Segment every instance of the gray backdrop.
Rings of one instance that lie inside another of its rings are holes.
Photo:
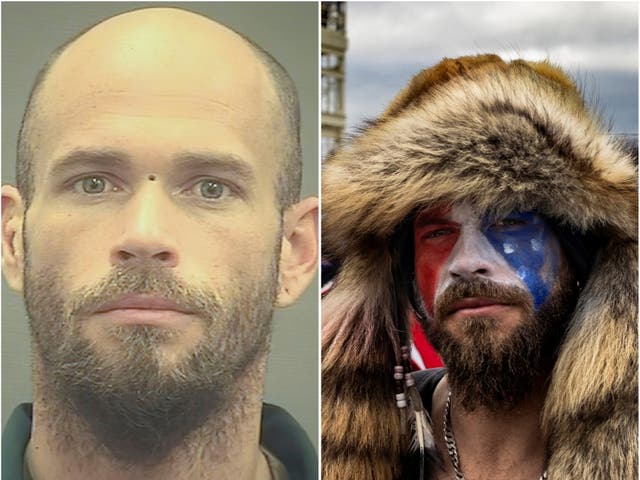
[[[26,3],[3,3],[2,8],[2,183],[13,183],[18,129],[32,83],[37,73],[53,49],[88,26],[113,15],[144,6],[176,6],[209,16],[248,36],[278,59],[290,73],[298,88],[301,99],[302,123],[301,135],[304,161],[303,182],[303,195],[316,195],[318,190],[318,146],[318,7],[316,3],[152,3],[74,3],[30,2]],[[300,422],[317,448],[318,424],[318,283],[316,278],[296,306],[278,311],[275,318],[266,386],[266,401],[282,406]],[[8,288],[3,278],[2,288],[2,426],[17,404],[31,400],[29,335],[22,299]]]

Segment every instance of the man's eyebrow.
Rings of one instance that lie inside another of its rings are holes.
[[[418,217],[414,226],[418,228],[433,224],[437,225],[442,224],[456,224],[453,220],[449,219],[436,215],[433,216],[429,215],[425,215],[423,216],[418,216]]]
[[[187,152],[177,155],[174,159],[172,167],[176,172],[195,170],[214,170],[218,172],[232,174],[234,178],[248,184],[255,182],[255,173],[254,169],[250,163],[235,154],[227,153],[191,152]]]
[[[49,175],[54,176],[60,175],[75,167],[79,166],[95,168],[113,168],[122,169],[131,167],[131,160],[128,154],[122,151],[107,149],[98,149],[82,148],[73,150],[58,159],[54,159]]]

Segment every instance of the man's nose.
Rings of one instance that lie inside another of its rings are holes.
[[[498,259],[496,251],[488,240],[480,230],[475,229],[471,231],[462,231],[450,256],[448,272],[452,278],[469,280],[475,278],[490,278],[494,276]]]
[[[160,185],[156,184],[148,186],[132,195],[124,209],[120,211],[121,217],[121,227],[120,234],[110,254],[110,260],[113,266],[128,266],[143,263],[166,267],[176,267],[179,260],[178,252],[168,215],[169,202]]]

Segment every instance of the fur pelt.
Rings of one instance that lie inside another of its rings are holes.
[[[549,450],[548,472],[550,480],[637,479],[637,186],[635,161],[607,134],[596,114],[588,109],[571,78],[547,62],[503,61],[494,54],[448,60],[418,74],[379,118],[343,146],[325,162],[323,170],[323,248],[343,263],[333,288],[323,301],[322,370],[322,467],[324,480],[370,479],[381,480],[402,478],[402,459],[408,449],[393,396],[393,369],[408,330],[406,302],[398,297],[394,279],[394,236],[400,224],[417,209],[465,200],[486,211],[502,214],[515,210],[535,210],[567,228],[606,239],[595,255],[592,271],[582,291],[554,370],[541,419]]]

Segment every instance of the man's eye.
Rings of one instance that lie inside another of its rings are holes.
[[[96,175],[93,175],[84,177],[76,181],[73,185],[74,191],[90,195],[97,195],[109,191],[115,191],[119,189],[114,185],[109,180],[102,176]]]
[[[439,237],[447,235],[451,233],[451,229],[445,228],[440,228],[442,229],[438,229],[427,232],[423,237],[425,239],[430,239]]]
[[[218,200],[227,196],[231,193],[229,188],[226,184],[214,179],[206,179],[200,181],[195,184],[192,191],[196,194],[208,200]]]
[[[500,227],[509,227],[525,225],[526,224],[525,220],[518,218],[507,218],[496,221],[494,225]]]

